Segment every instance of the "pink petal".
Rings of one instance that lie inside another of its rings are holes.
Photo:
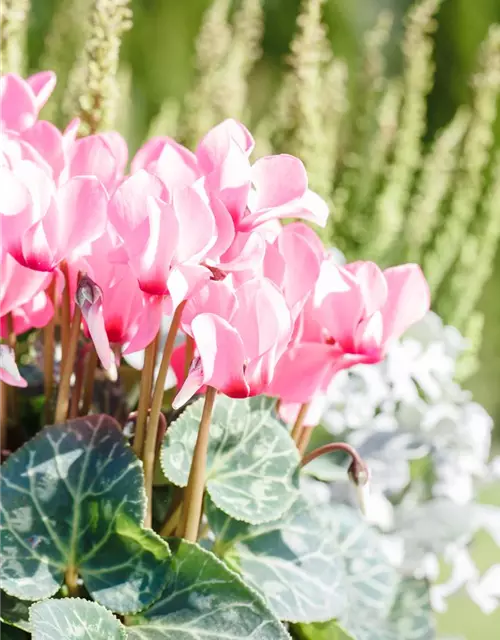
[[[172,269],[168,277],[167,287],[172,301],[172,311],[176,309],[181,302],[188,299],[191,296],[210,279],[211,274],[208,269],[200,265],[181,265]]]
[[[23,183],[11,170],[4,166],[0,166],[0,215],[5,216],[15,216],[19,214],[24,210],[30,207],[31,203],[31,199],[29,190]]]
[[[108,215],[110,221],[123,240],[128,240],[134,237],[137,227],[148,218],[148,212],[146,204],[146,196],[165,199],[165,188],[159,179],[151,174],[141,170],[124,180],[111,197],[108,207]]]
[[[163,146],[159,155],[155,162],[151,163],[148,167],[150,171],[159,177],[169,190],[176,188],[182,189],[193,184],[199,178],[199,171],[196,156],[190,151],[170,138],[165,138]]]
[[[51,71],[42,71],[30,76],[27,80],[27,82],[31,88],[35,96],[35,102],[38,113],[46,103],[55,87],[57,79],[55,73]]]
[[[58,227],[55,231],[59,248],[63,249],[66,256],[76,253],[85,245],[99,238],[103,233],[106,227],[108,198],[105,189],[98,179],[90,176],[72,178],[60,188],[57,196],[59,212]]]
[[[384,275],[380,269],[375,263],[367,261],[359,261],[345,265],[345,269],[354,275],[360,287],[363,298],[366,316],[370,316],[378,310],[382,308],[386,301],[388,289],[386,280]]]
[[[224,204],[215,195],[210,194],[210,205],[214,217],[216,229],[216,240],[214,244],[208,252],[206,257],[216,260],[230,248],[235,238],[235,232],[234,223],[232,218]]]
[[[54,178],[59,176],[65,165],[65,160],[62,135],[56,127],[50,123],[45,121],[37,121],[34,125],[22,133],[22,138],[38,151],[52,169]]]
[[[27,387],[28,385],[27,381],[20,375],[15,359],[14,351],[6,345],[2,344],[0,346],[0,380],[11,386],[22,387]]]
[[[52,277],[52,274],[34,271],[21,265],[8,254],[2,256],[1,268],[0,291],[0,316],[3,316],[30,301],[41,290],[45,289],[48,285]]]
[[[21,241],[22,255],[23,257],[22,264],[34,270],[44,272],[52,271],[57,265],[55,258],[48,241],[42,221],[38,221],[25,231]],[[14,254],[15,259],[20,257]]]
[[[205,174],[212,172],[215,168],[222,164],[227,156],[230,143],[232,139],[247,157],[251,152],[254,146],[254,141],[251,135],[244,125],[232,119],[227,119],[210,130],[200,142],[196,150],[196,156],[202,169]]]
[[[194,361],[190,372],[182,388],[174,401],[173,406],[181,406],[205,383],[232,397],[247,397],[249,390],[244,377],[244,363],[245,357],[241,340],[236,330],[225,320],[213,314],[201,314],[194,319],[192,325],[193,335],[198,349],[201,367]]]
[[[214,217],[212,211],[195,189],[187,187],[175,191],[173,197],[173,204],[179,224],[179,234],[176,252],[176,260],[181,263],[191,260],[192,261],[200,260],[215,243],[216,239],[216,230]]]
[[[406,264],[384,270],[384,274],[388,287],[387,301],[381,311],[384,325],[384,342],[399,338],[409,327],[423,318],[430,308],[430,291],[424,275],[420,267],[415,264]]]
[[[76,301],[82,312],[82,315],[86,323],[97,353],[104,369],[110,369],[113,362],[113,353],[111,349],[106,331],[102,306],[103,302],[102,291],[99,286],[87,276],[83,276],[79,282],[76,294]]]
[[[128,159],[128,145],[124,138],[117,132],[113,131],[109,131],[100,134],[111,150],[115,159],[116,167],[116,173],[119,175],[123,175],[125,171]]]
[[[259,270],[265,255],[266,245],[264,239],[258,233],[252,232],[250,233],[237,233],[234,241],[230,248],[220,259],[220,268],[226,271],[239,271],[250,270],[254,272]]]
[[[113,185],[117,174],[117,162],[112,150],[104,136],[98,135],[92,135],[81,138],[75,142],[71,149],[68,167],[68,177],[83,176],[94,176],[98,178],[102,184],[108,188]]]
[[[303,424],[306,427],[314,427],[320,423],[322,415],[327,405],[327,401],[324,395],[318,395],[314,397],[309,405]],[[286,424],[293,425],[296,421],[303,403],[281,402],[279,409],[279,416]]]
[[[256,161],[252,168],[252,181],[257,192],[257,196],[254,208],[257,211],[271,209],[288,203],[303,196],[307,189],[307,175],[304,165],[299,159],[286,154],[264,157]]]
[[[146,202],[148,220],[143,222],[143,226],[147,224],[147,234],[145,247],[141,248],[139,243],[136,247],[132,246],[134,253],[130,260],[130,264],[139,282],[140,287],[145,293],[162,296],[168,294],[167,282],[178,241],[178,222],[173,206],[147,195]],[[137,247],[142,249],[139,253],[134,252]],[[143,230],[139,230],[141,238],[141,245]]]
[[[124,345],[123,354],[125,355],[145,349],[156,336],[160,328],[163,311],[162,297],[156,296],[150,296],[144,293],[143,297],[144,301],[144,308],[143,312],[137,319],[134,327],[132,327],[130,332],[132,336],[128,343]]]
[[[8,73],[0,78],[0,117],[5,128],[15,131],[21,131],[30,126],[35,122],[38,110],[35,96],[28,83],[16,74]]]
[[[286,228],[289,233],[293,232],[300,235],[309,242],[310,245],[315,252],[319,259],[324,258],[326,251],[322,241],[316,232],[309,226],[301,222],[293,222],[286,225]]]
[[[295,402],[300,403],[309,402],[315,394],[326,389],[334,373],[335,359],[335,350],[330,345],[310,343],[303,343],[285,352],[280,359],[275,369],[274,376],[267,391],[269,395],[278,397],[287,402]]]
[[[207,313],[214,314],[230,322],[230,320],[237,306],[237,299],[234,290],[228,285],[226,281],[219,281],[209,280],[192,295],[191,295],[184,308],[182,315],[182,328],[190,335],[192,334],[190,326],[194,318],[201,313]]]

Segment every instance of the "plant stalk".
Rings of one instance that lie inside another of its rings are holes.
[[[299,439],[297,443],[297,447],[301,456],[303,456],[307,448],[311,438],[314,427],[310,427],[304,426],[301,431]]]
[[[174,314],[169,330],[165,344],[153,394],[151,406],[151,410],[145,437],[142,457],[144,468],[145,487],[147,498],[147,509],[145,523],[145,527],[151,527],[152,519],[152,488],[155,458],[159,420],[162,407],[164,391],[164,387],[169,365],[174,348],[176,335],[180,325],[181,317],[186,302],[182,302],[177,308]]]
[[[303,458],[300,464],[301,467],[304,467],[315,459],[326,454],[337,451],[342,451],[346,453],[352,458],[352,462],[348,472],[352,475],[355,482],[366,482],[368,475],[368,468],[365,462],[353,446],[347,443],[341,442],[334,442],[322,446],[314,450],[305,456]],[[366,477],[366,479],[360,477],[363,473]]]
[[[189,371],[193,358],[194,354],[194,345],[195,347],[194,339],[190,336],[186,334],[185,358],[184,373],[187,378]]]
[[[65,421],[67,417],[69,405],[71,376],[73,369],[77,348],[80,331],[81,315],[81,311],[80,306],[76,305],[71,327],[66,358],[62,364],[61,376],[55,414],[55,425]]]
[[[156,357],[157,343],[157,338],[154,338],[150,344],[146,347],[145,356],[140,385],[140,393],[138,405],[137,417],[134,434],[133,449],[137,456],[141,457],[143,452],[144,444],[146,423],[151,400],[151,395]]]
[[[66,359],[71,323],[71,313],[70,290],[70,282],[69,271],[67,263],[64,260],[61,266],[61,270],[64,276],[64,289],[62,295],[60,324],[61,330],[61,343],[62,361]]]
[[[69,596],[74,597],[78,597],[79,595],[78,575],[75,567],[71,566],[66,569],[65,575],[65,583],[68,589]]]
[[[93,344],[91,344],[89,354],[88,353],[85,373],[85,377],[83,385],[83,395],[80,415],[86,416],[89,412],[92,404],[94,384],[95,375],[98,362],[98,356]]]
[[[191,467],[183,505],[183,536],[186,540],[194,542],[197,540],[203,505],[203,500],[206,472],[206,464],[209,439],[209,434],[211,418],[216,395],[216,389],[212,387],[208,387],[206,393],[202,416],[198,432],[197,440],[195,445]]]
[[[79,405],[84,382],[85,366],[85,353],[83,353],[78,357],[75,369],[75,383],[71,395],[69,418],[73,419],[79,416]]]
[[[44,341],[43,348],[44,370],[44,384],[45,406],[44,413],[45,425],[50,423],[53,388],[54,350],[55,342],[54,338],[55,320],[55,294],[56,276],[54,274],[46,292],[49,299],[52,303],[54,310],[54,315],[44,328]]]
[[[309,403],[302,404],[293,427],[291,432],[291,436],[295,443],[298,444],[303,428],[303,424],[309,407]]]

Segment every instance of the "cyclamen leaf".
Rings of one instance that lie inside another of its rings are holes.
[[[207,513],[209,523],[216,537],[214,551],[224,559],[228,565],[241,573],[246,582],[263,593],[275,614],[281,619],[294,622],[326,621],[339,614],[340,592],[344,582],[343,562],[338,550],[332,543],[327,531],[313,514],[304,500],[300,497],[281,518],[272,522],[253,526],[234,520],[208,502]]]
[[[142,528],[145,506],[145,496],[141,464],[124,439],[117,423],[109,416],[92,416],[48,427],[7,459],[2,468],[1,541],[3,560],[0,570],[1,586],[11,595],[30,600],[46,598],[56,593],[63,582],[65,573],[70,567],[77,571],[93,598],[110,609],[122,613],[135,612],[149,605],[160,593],[164,584],[164,568],[169,555],[168,545],[152,531]]]
[[[30,631],[29,620],[29,611],[31,603],[16,598],[2,591],[1,596],[1,606],[0,619],[5,622],[26,631]]]
[[[217,396],[212,419],[207,464],[207,490],[214,503],[233,518],[256,524],[276,519],[287,510],[297,495],[293,475],[299,462],[297,449],[287,430],[271,415],[269,406],[256,409],[255,401],[231,399],[225,396]],[[188,407],[182,415],[169,427],[164,440],[161,453],[162,469],[169,480],[179,486],[186,486],[204,402],[202,398]]]
[[[126,636],[125,628],[108,610],[94,602],[77,598],[67,598],[63,599],[52,599],[37,603],[31,606],[30,617],[33,636],[33,640],[68,640],[74,638],[80,640],[124,640]]]
[[[269,611],[261,597],[211,553],[194,544],[178,539],[170,539],[172,553],[167,570],[167,583],[163,593],[155,604],[147,610],[127,618],[129,640],[290,640],[290,636],[276,617]]]
[[[335,620],[331,620],[331,621],[324,623],[302,624],[297,626],[298,636],[301,640],[358,640],[341,628]]]

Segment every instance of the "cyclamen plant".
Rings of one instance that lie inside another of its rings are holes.
[[[62,132],[37,116],[55,85],[55,74],[44,72],[24,80],[13,73],[3,76],[0,109],[2,120],[0,191],[2,283],[0,304],[2,404],[2,562],[0,570],[3,621],[39,639],[100,638],[244,638],[278,640],[282,638],[425,639],[434,637],[428,582],[397,569],[387,560],[379,538],[359,513],[340,504],[317,505],[300,486],[309,462],[337,448],[351,455],[349,477],[362,493],[367,487],[369,468],[352,446],[334,442],[304,454],[312,434],[311,410],[339,373],[361,363],[372,365],[382,361],[391,345],[429,310],[429,289],[419,266],[409,263],[382,271],[371,261],[338,266],[307,222],[325,226],[329,209],[323,200],[310,190],[302,162],[291,155],[266,156],[252,163],[253,137],[242,124],[228,119],[206,133],[193,153],[168,137],[149,140],[134,157],[127,172],[127,145],[116,132],[78,137],[78,120]],[[122,358],[145,349],[137,409],[123,423],[91,407],[96,374],[115,380],[122,368]],[[18,415],[28,401],[21,389],[28,386],[26,332],[43,331],[44,428],[17,449],[24,430]],[[176,371],[176,391],[169,411],[164,391],[170,366]],[[156,354],[164,317],[171,317],[158,368]],[[283,218],[297,220],[282,227]]]

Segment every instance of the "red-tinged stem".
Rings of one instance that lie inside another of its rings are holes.
[[[89,412],[92,404],[93,396],[94,382],[98,361],[98,356],[93,344],[92,343],[89,353],[88,352],[83,389],[82,407],[81,405],[80,415],[86,416]]]
[[[369,471],[365,462],[356,450],[356,449],[347,443],[339,442],[335,442],[324,445],[314,450],[305,456],[303,458],[300,464],[301,467],[304,467],[315,459],[326,454],[337,451],[342,451],[348,454],[353,459],[349,468],[349,474],[352,478],[355,484],[366,484],[369,475]]]
[[[48,299],[52,302],[54,310],[54,315],[44,328],[44,342],[43,347],[44,369],[45,418],[45,424],[49,424],[50,420],[53,389],[54,350],[55,308],[55,291],[56,277],[55,273],[46,291]]]
[[[147,509],[145,521],[145,527],[151,527],[152,519],[152,489],[157,437],[160,416],[163,402],[164,388],[167,374],[175,344],[175,340],[180,324],[181,318],[185,303],[184,301],[177,307],[172,320],[167,337],[154,389],[150,414],[147,426],[142,457],[144,468],[145,485],[147,500]]]
[[[195,345],[194,340],[191,336],[187,335],[186,336],[185,359],[184,370],[185,368],[185,376],[187,377],[193,359],[194,353],[194,349]]]
[[[70,289],[70,280],[69,271],[67,263],[64,260],[61,264],[61,270],[64,276],[64,287],[62,295],[60,324],[61,330],[61,344],[62,362],[66,358],[71,325],[71,312]]]
[[[69,405],[71,376],[73,369],[78,343],[80,333],[81,315],[81,311],[80,306],[76,305],[71,327],[66,357],[62,364],[61,375],[57,401],[55,415],[55,424],[64,422],[67,417]]]
[[[297,447],[301,456],[303,456],[307,448],[311,438],[314,427],[308,427],[304,426],[301,431],[299,439],[297,443]]]
[[[151,401],[151,394],[153,381],[157,347],[157,338],[154,338],[150,344],[146,348],[145,353],[144,364],[141,377],[140,390],[137,415],[134,434],[133,449],[137,456],[141,457],[143,452],[145,435],[146,423]]]
[[[303,425],[309,407],[309,403],[305,403],[301,405],[301,406],[294,425],[291,432],[291,436],[294,441],[298,444],[300,437],[302,433]]]
[[[71,395],[69,418],[73,419],[79,416],[79,405],[84,382],[85,366],[86,355],[83,351],[78,357],[75,369],[75,383]]]
[[[186,540],[194,542],[197,540],[203,505],[203,499],[205,486],[207,455],[209,440],[209,434],[211,418],[216,395],[216,389],[212,387],[208,387],[206,393],[202,416],[199,426],[197,440],[195,445],[191,467],[183,504],[182,528],[183,536]]]

